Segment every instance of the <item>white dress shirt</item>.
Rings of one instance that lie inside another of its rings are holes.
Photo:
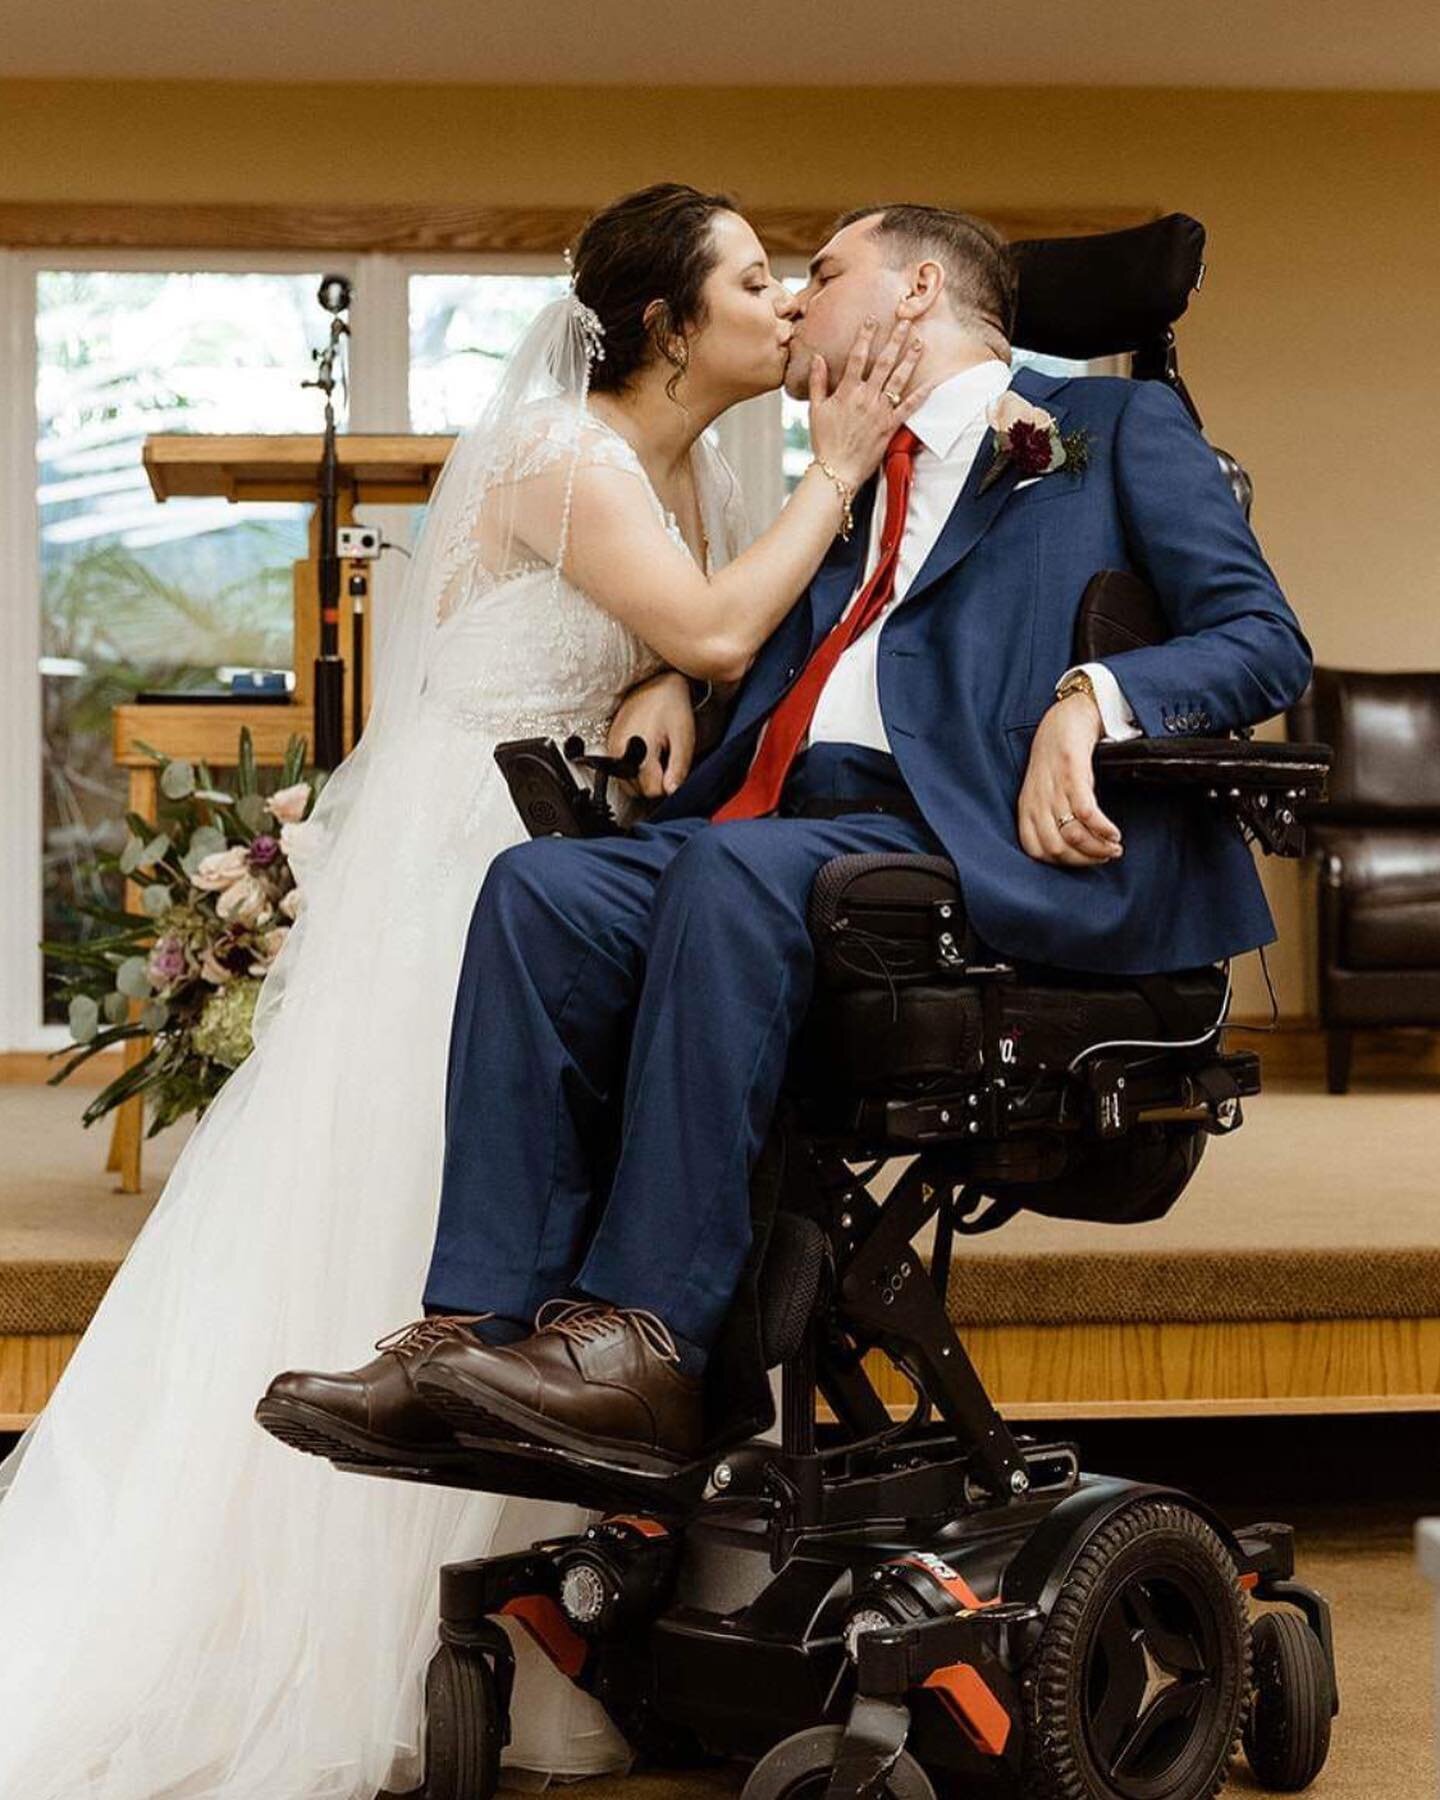
[[[991,358],[940,383],[907,422],[920,441],[898,557],[893,599],[841,655],[819,694],[807,741],[844,742],[890,752],[879,703],[877,665],[879,634],[891,607],[901,603],[932,550],[989,432],[985,409],[1010,385],[1012,369],[997,358]],[[1092,677],[1107,739],[1140,735],[1140,730],[1113,674],[1100,663],[1081,664]],[[886,501],[884,477],[877,484],[867,555],[851,604],[863,588],[878,561]]]

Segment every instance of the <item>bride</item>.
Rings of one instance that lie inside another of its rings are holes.
[[[697,678],[733,676],[736,643],[754,653],[807,585],[859,486],[914,403],[915,348],[893,334],[867,373],[855,357],[831,392],[822,366],[811,379],[813,463],[777,522],[746,547],[734,478],[703,432],[726,407],[781,383],[793,309],[753,230],[723,197],[665,184],[624,198],[592,217],[577,242],[571,290],[538,317],[508,365],[496,397],[446,460],[378,665],[382,678],[362,742],[326,784],[294,847],[301,913],[259,996],[254,1048],[198,1124],[45,1409],[0,1469],[0,1795],[30,1800],[360,1800],[422,1780],[423,1676],[434,1647],[438,1567],[584,1527],[589,1516],[567,1506],[343,1474],[268,1437],[251,1413],[277,1368],[344,1368],[364,1360],[372,1320],[418,1313],[438,1205],[448,1025],[470,911],[490,859],[524,835],[491,752],[505,738],[580,732],[593,745],[656,721],[643,683],[668,665]],[[601,1709],[521,1638],[509,1766],[569,1776],[625,1767],[630,1752]],[[610,574],[603,606],[565,578],[573,532],[605,531]],[[668,608],[654,600],[656,568],[688,571]],[[644,617],[615,597],[633,567]],[[670,743],[671,780],[690,750],[680,727]],[[620,481],[622,528],[599,522]],[[727,658],[713,649],[723,616]]]

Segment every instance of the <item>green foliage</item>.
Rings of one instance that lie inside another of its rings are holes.
[[[319,772],[305,773],[306,740],[292,736],[276,779],[262,779],[247,731],[238,747],[236,792],[217,785],[209,768],[169,759],[151,745],[140,746],[161,767],[162,821],[125,813],[126,838],[118,852],[97,851],[84,875],[95,882],[102,871],[144,880],[139,915],[100,901],[81,908],[93,931],[85,940],[45,940],[41,945],[53,990],[66,1008],[72,1043],[52,1084],[64,1080],[92,1054],[143,1035],[154,1038],[144,1055],[98,1093],[82,1115],[87,1126],[136,1094],[145,1094],[152,1115],[148,1136],[190,1113],[200,1114],[252,1047],[250,1026],[263,975],[278,953],[291,920],[284,906],[295,882],[284,853],[252,863],[247,849],[261,830],[278,838],[281,827],[268,810],[267,795],[305,780],[318,793]],[[196,884],[202,862],[227,851],[242,852],[215,877]],[[239,883],[229,919],[221,917],[217,904],[230,886]]]

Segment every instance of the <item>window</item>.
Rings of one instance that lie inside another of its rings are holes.
[[[149,433],[316,431],[322,425],[322,396],[299,385],[309,366],[308,340],[324,336],[314,298],[321,272],[288,274],[42,268],[35,276],[36,496],[41,644],[43,930],[47,939],[84,934],[77,900],[120,901],[120,882],[86,883],[82,872],[96,851],[123,843],[126,776],[110,760],[110,710],[146,689],[180,692],[215,684],[226,666],[288,667],[292,659],[292,564],[305,553],[308,506],[227,502],[223,497],[155,501],[141,463],[141,444]],[[337,418],[344,429],[344,398],[337,393]]]
[[[502,360],[541,305],[564,289],[558,256],[325,256],[214,254],[0,251],[0,342],[17,347],[17,379],[0,392],[0,582],[19,601],[0,610],[0,1048],[57,1046],[67,1034],[44,1010],[38,940],[84,929],[75,909],[92,847],[121,840],[125,779],[110,763],[110,708],[142,690],[215,686],[228,666],[288,667],[292,657],[292,565],[305,551],[308,506],[201,499],[155,503],[140,463],[140,443],[153,432],[320,431],[324,400],[306,381],[330,323],[314,298],[322,272],[345,272],[354,282],[349,392],[334,396],[342,430],[451,432],[471,423],[493,388]],[[803,408],[772,393],[733,409],[716,429],[741,479],[755,527],[768,524],[809,458]],[[411,543],[421,508],[366,508],[366,517],[402,546]],[[376,608],[399,593],[404,559],[386,557],[375,574]],[[780,266],[799,285],[798,259]]]
[[[409,279],[409,413],[412,431],[423,432],[458,431],[473,421],[494,392],[502,362],[538,311],[564,291],[565,278],[558,274],[413,273]]]

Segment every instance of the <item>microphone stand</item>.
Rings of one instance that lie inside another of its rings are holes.
[[[325,395],[325,403],[318,528],[319,652],[314,663],[314,758],[317,768],[331,772],[344,757],[344,662],[339,652],[340,561],[336,543],[338,469],[333,398],[336,365],[342,338],[350,333],[348,323],[339,316],[350,305],[352,289],[344,276],[328,275],[323,278],[318,293],[320,304],[333,315],[329,341],[324,351],[312,351],[318,365],[315,378],[300,385],[319,388]]]

